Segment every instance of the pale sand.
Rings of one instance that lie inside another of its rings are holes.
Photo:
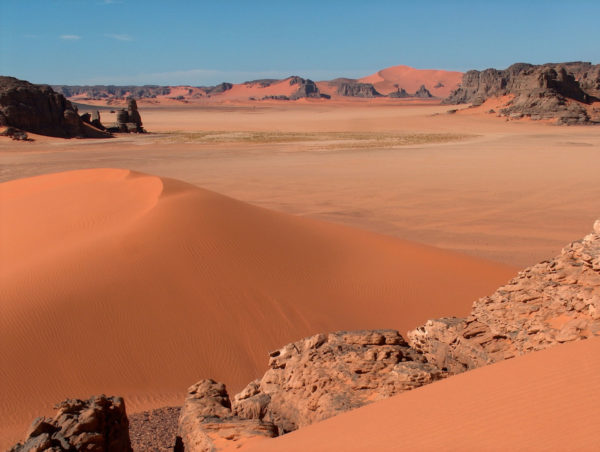
[[[335,417],[272,440],[264,440],[254,445],[234,450],[253,451],[401,451],[596,451],[600,442],[600,339],[594,338],[533,353],[449,378]]]
[[[0,263],[0,336],[0,437],[6,446],[23,435],[28,424],[38,415],[48,414],[52,405],[67,397],[85,397],[100,393],[125,396],[129,411],[182,403],[185,388],[199,379],[209,377],[226,382],[233,393],[266,370],[269,351],[310,334],[343,329],[394,328],[404,332],[432,317],[467,314],[473,300],[490,292],[514,275],[514,268],[357,229],[263,209],[177,181],[116,169],[72,171],[0,183]]]
[[[381,133],[441,133],[470,134],[476,137],[456,142],[405,146],[396,148],[330,149],[330,143],[256,142],[201,144],[182,135],[160,136],[132,136],[110,140],[78,140],[42,139],[33,143],[16,143],[0,137],[0,180],[87,167],[122,167],[183,180],[270,209],[332,221],[523,267],[555,255],[566,243],[589,232],[591,223],[600,215],[600,126],[559,127],[537,122],[510,121],[469,110],[450,115],[443,113],[453,107],[429,105],[396,106],[352,102],[322,105],[289,103],[265,106],[247,105],[208,107],[141,107],[144,124],[151,131],[186,131],[327,132],[376,134]]]
[[[361,82],[373,84],[377,91],[385,95],[397,90],[396,84],[400,88],[404,88],[410,95],[418,90],[421,85],[425,85],[432,95],[439,98],[446,98],[452,90],[456,89],[462,80],[463,73],[455,71],[417,69],[407,66],[400,65],[391,67],[381,70],[374,74],[359,79]]]

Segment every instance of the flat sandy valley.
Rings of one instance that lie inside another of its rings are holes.
[[[424,102],[343,102],[295,101],[230,105],[139,105],[145,128],[152,133],[105,139],[64,139],[33,136],[36,141],[17,143],[0,136],[0,196],[4,204],[1,295],[7,300],[0,321],[3,332],[0,407],[0,450],[20,439],[34,416],[52,413],[52,405],[67,397],[84,397],[101,392],[124,396],[130,412],[168,405],[181,405],[187,387],[202,378],[216,378],[235,392],[265,371],[268,351],[317,332],[345,329],[394,328],[404,333],[431,318],[468,315],[473,301],[494,291],[522,268],[557,254],[564,245],[587,234],[600,214],[600,126],[556,126],[539,121],[509,121],[475,108],[448,114],[453,107]]]
[[[507,121],[474,109],[451,115],[444,113],[454,107],[426,104],[380,105],[358,101],[335,105],[278,102],[271,104],[233,106],[141,106],[144,125],[152,134],[124,136],[107,140],[68,140],[38,137],[36,142],[16,145],[7,138],[0,139],[0,181],[81,168],[123,168],[180,180],[259,206],[300,216],[322,219],[493,260],[520,268],[555,254],[565,243],[586,233],[600,210],[600,128],[591,126],[561,127],[534,121]]]

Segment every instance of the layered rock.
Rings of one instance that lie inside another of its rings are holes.
[[[27,452],[34,451],[38,452],[85,451],[105,452],[120,451],[126,452],[132,450],[129,437],[128,424],[124,401],[119,397],[107,397],[103,395],[93,397],[85,401],[74,399],[65,400],[56,407],[58,411],[53,418],[38,417],[32,424],[27,432],[25,441],[12,447],[9,452]]]
[[[0,76],[0,126],[10,126],[33,133],[58,137],[106,137],[110,135],[86,125],[79,116],[76,108],[61,94],[56,93],[53,89],[45,85],[35,85],[28,82],[11,77]]]
[[[282,434],[358,407],[429,383],[444,377],[445,373],[427,363],[423,356],[411,349],[398,332],[391,330],[368,331],[339,332],[328,334],[319,334],[288,345],[270,354],[269,369],[261,379],[252,382],[241,392],[234,397],[233,410],[238,417],[245,419],[257,419],[275,424]]]
[[[574,63],[547,64],[538,66],[522,63],[514,64],[505,70],[487,69],[483,71],[468,71],[464,76],[460,87],[451,94],[444,102],[450,104],[471,103],[476,106],[481,104],[489,98],[509,95],[513,98],[504,109],[500,110],[500,114],[515,118],[526,116],[535,119],[557,119],[557,123],[572,124],[590,122],[600,118],[592,117],[585,106],[600,99],[600,65],[593,66],[589,63],[574,62]]]
[[[136,100],[132,98],[128,100],[128,105],[127,110],[123,109],[118,111],[117,113],[116,132],[133,133],[145,133],[142,123],[141,116],[138,110]]]
[[[230,399],[224,384],[207,379],[201,381],[190,387],[179,417],[178,434],[174,450],[178,452],[216,452],[258,437],[265,437],[269,438],[277,436],[277,428],[271,423],[255,419],[241,419],[232,412]]]
[[[582,239],[571,243],[556,257],[527,268],[493,294],[475,301],[470,317],[464,318],[444,318],[430,321],[408,334],[408,339],[412,347],[423,353],[429,362],[452,373],[457,373],[530,352],[544,349],[558,344],[600,335],[600,220],[595,223],[593,232]]]

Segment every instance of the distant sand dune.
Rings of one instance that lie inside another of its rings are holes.
[[[387,94],[397,90],[396,85],[400,88],[404,88],[410,95],[418,90],[421,85],[425,85],[432,95],[440,98],[444,98],[448,96],[452,90],[456,89],[462,80],[463,73],[454,71],[417,69],[407,66],[400,65],[391,67],[381,70],[374,74],[358,79],[364,83],[371,83],[381,94]]]
[[[594,338],[527,355],[482,368],[422,387],[304,428],[278,439],[262,441],[254,446],[241,449],[249,452],[253,450],[264,452],[323,451],[398,451],[402,450],[421,451],[596,451],[600,442],[600,390],[600,339]]]
[[[514,273],[510,267],[351,228],[269,211],[182,182],[116,169],[92,169],[40,176],[0,184],[0,415],[0,449],[22,436],[33,417],[49,412],[53,404],[65,398],[102,393],[126,396],[129,411],[181,402],[185,388],[201,378],[210,377],[226,382],[233,392],[265,371],[268,351],[315,332],[364,328],[396,328],[403,332],[432,317],[467,314],[473,300],[494,290]]]

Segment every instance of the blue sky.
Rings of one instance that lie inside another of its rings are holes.
[[[176,84],[209,85],[223,81],[238,82],[259,78],[275,78],[295,74],[318,80],[342,76],[355,77],[367,75],[385,67],[401,64],[417,67],[455,70],[482,69],[488,67],[504,68],[515,62],[537,63],[580,60],[600,63],[599,26],[600,0],[558,1],[551,0],[491,1],[400,1],[309,1],[260,1],[48,0],[0,0],[0,74],[16,76],[36,83],[67,84]]]

